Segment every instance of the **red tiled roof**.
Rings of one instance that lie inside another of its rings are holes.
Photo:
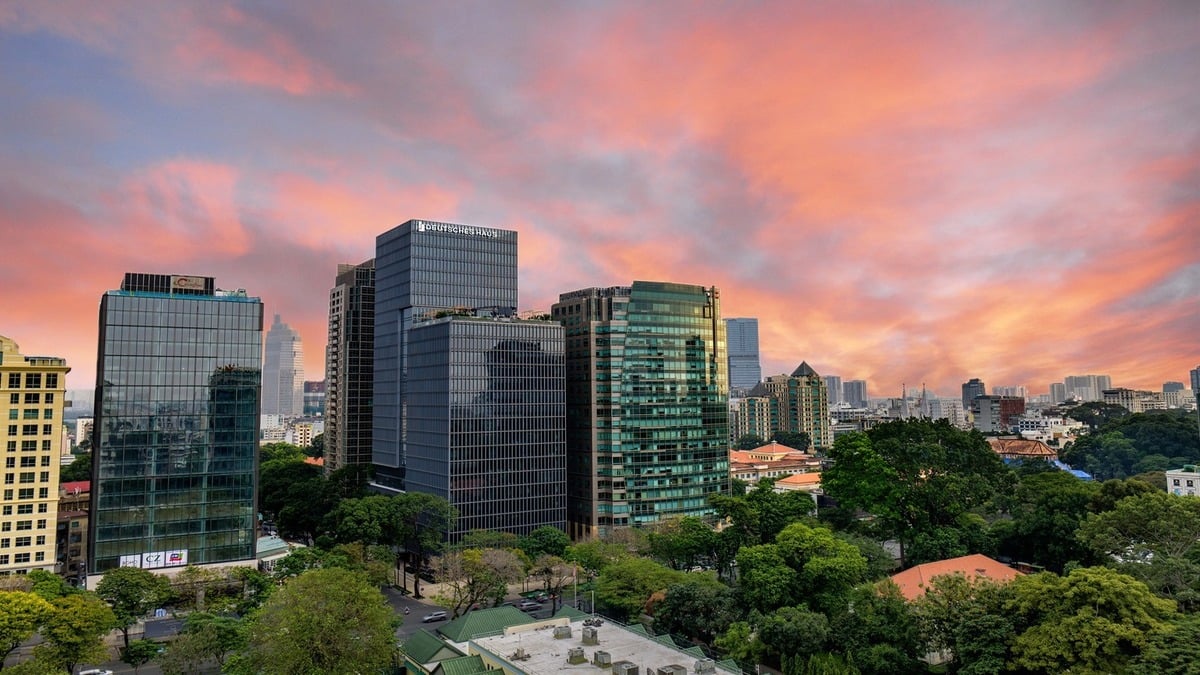
[[[317,466],[323,466],[324,462],[324,457],[312,457],[306,456],[304,460],[305,463]]]
[[[992,450],[1003,457],[1014,458],[1036,458],[1057,459],[1057,452],[1041,441],[1015,438],[997,438],[993,437],[987,439]]]
[[[80,494],[90,492],[90,481],[72,481],[70,482],[60,483],[60,490],[67,494]]]
[[[1023,573],[981,554],[971,555],[918,565],[896,574],[891,577],[907,600],[914,600],[924,595],[934,578],[948,574],[961,573],[969,579],[984,578],[999,582],[1011,581]]]

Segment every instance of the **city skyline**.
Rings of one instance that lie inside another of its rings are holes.
[[[477,6],[465,16],[451,7],[395,5],[329,15],[321,4],[258,5],[45,3],[13,2],[0,9],[0,116],[0,233],[6,245],[0,285],[21,290],[1,305],[8,334],[28,352],[66,358],[69,389],[87,388],[95,378],[96,300],[124,270],[201,275],[255,290],[268,314],[283,314],[309,345],[303,365],[311,380],[323,373],[329,284],[339,263],[371,259],[376,236],[411,218],[520,231],[522,310],[548,310],[561,292],[641,279],[717,286],[727,317],[758,317],[763,376],[782,374],[804,360],[820,374],[866,381],[873,396],[898,396],[903,383],[951,396],[971,377],[1040,394],[1070,374],[1109,373],[1114,386],[1158,390],[1165,381],[1188,381],[1200,332],[1199,120],[1200,89],[1189,84],[1200,53],[1200,15],[1190,3],[1001,5],[760,3],[751,8],[699,3]]]

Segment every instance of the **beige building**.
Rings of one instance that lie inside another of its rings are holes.
[[[54,571],[59,472],[59,454],[63,436],[63,415],[65,399],[65,375],[70,370],[63,358],[22,355],[16,342],[0,335],[0,419],[0,442],[4,447],[4,465],[2,495],[0,502],[0,575],[23,574],[35,569]]]

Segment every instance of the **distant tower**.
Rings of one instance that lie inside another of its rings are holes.
[[[843,396],[843,386],[841,377],[836,375],[829,375],[823,377],[828,395],[828,403],[831,408],[837,406],[845,400]]]
[[[977,378],[973,378],[962,385],[962,401],[964,410],[972,410],[974,399],[987,394],[985,383],[981,380]]]
[[[275,414],[287,417],[297,417],[303,415],[303,384],[304,380],[302,343],[298,333],[280,320],[280,315],[276,314],[272,325],[266,336],[263,366],[262,403],[261,414]]]
[[[727,346],[729,383],[730,389],[751,389],[762,379],[759,348],[758,318],[727,318],[725,322],[727,337]]]
[[[843,385],[843,400],[853,408],[859,409],[866,408],[868,403],[867,383],[863,380],[848,380]]]
[[[1051,404],[1057,404],[1062,403],[1067,400],[1067,391],[1064,383],[1053,383],[1049,385],[1049,395]]]
[[[375,317],[375,262],[374,258],[357,265],[339,264],[334,286],[330,291],[326,361],[325,448],[325,469],[328,473],[352,464],[370,464],[372,460],[372,418]]]
[[[61,446],[67,373],[70,369],[63,358],[22,355],[16,342],[0,335],[0,412],[9,422],[0,427],[0,440],[6,449],[6,467],[3,508],[0,518],[0,575],[25,574],[32,570],[55,571],[56,527]],[[79,536],[79,531],[71,531],[72,536]]]

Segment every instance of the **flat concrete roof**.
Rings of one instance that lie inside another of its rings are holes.
[[[525,625],[509,627],[503,634],[476,638],[467,643],[468,654],[481,654],[487,662],[493,657],[528,675],[549,675],[566,672],[591,673],[611,673],[611,666],[601,668],[592,664],[596,651],[608,652],[611,664],[626,660],[637,666],[639,673],[645,673],[647,668],[659,669],[672,664],[684,667],[689,674],[694,673],[694,665],[701,657],[664,644],[654,638],[606,620],[597,628],[598,645],[584,645],[582,639],[584,626],[582,618],[572,621],[564,616]],[[583,647],[586,663],[568,664],[568,649]],[[555,626],[570,626],[571,637],[554,638]],[[716,664],[715,673],[740,673]],[[520,659],[513,658],[519,648],[528,658]]]

